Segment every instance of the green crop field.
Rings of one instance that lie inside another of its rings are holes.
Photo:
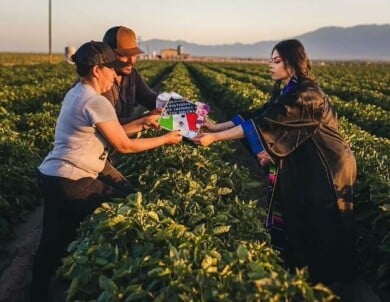
[[[58,275],[69,280],[68,301],[256,301],[289,301],[302,299],[306,301],[331,301],[333,294],[325,286],[308,284],[306,271],[286,272],[276,251],[271,247],[269,236],[263,225],[265,210],[258,201],[265,197],[253,198],[253,191],[262,192],[262,184],[247,166],[231,163],[238,143],[219,143],[207,148],[201,148],[185,142],[178,146],[168,146],[140,154],[121,156],[119,169],[138,186],[138,192],[114,203],[106,202],[80,226],[77,239],[68,248],[69,254],[58,271]],[[355,190],[359,273],[377,288],[390,287],[390,89],[390,63],[348,63],[314,65],[314,71],[320,84],[331,99],[339,114],[341,131],[352,147],[358,163],[358,178]],[[34,57],[34,64],[28,64],[28,58],[16,58],[10,54],[5,57],[0,56],[0,184],[0,241],[5,242],[13,237],[13,229],[41,203],[35,181],[35,170],[52,146],[56,120],[64,94],[76,79],[74,65],[63,62],[58,56],[55,64],[46,62],[47,57]],[[145,61],[139,61],[138,69],[152,87],[157,87],[161,91],[175,91],[190,99],[211,103],[213,112],[224,112],[212,118],[229,118],[239,112],[259,106],[267,101],[272,83],[267,72],[267,65],[257,64]],[[7,258],[7,250],[0,245],[0,257]],[[145,135],[157,135],[150,131]]]

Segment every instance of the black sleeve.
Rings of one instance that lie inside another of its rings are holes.
[[[324,105],[324,98],[318,91],[308,90],[294,96],[281,96],[276,103],[271,104],[259,115],[252,118],[257,127],[264,146],[267,151],[272,157],[280,158],[288,155],[307,139],[314,134],[321,121]]]
[[[149,110],[152,110],[156,108],[156,99],[158,94],[149,87],[145,82],[137,70],[134,69],[133,71],[135,74],[135,81],[137,89],[136,90],[136,102]]]
[[[269,105],[269,103],[267,103],[262,106],[256,109],[250,111],[242,112],[240,114],[245,120],[252,119],[253,119],[257,117],[262,115],[268,107]]]

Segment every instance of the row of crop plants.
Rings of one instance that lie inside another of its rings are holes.
[[[254,185],[247,170],[225,162],[234,152],[228,143],[205,149],[186,142],[176,146],[168,146],[152,151],[122,157],[120,168],[130,180],[139,185],[137,193],[130,195],[125,199],[117,199],[115,203],[106,203],[81,225],[78,238],[68,248],[70,254],[59,271],[60,275],[70,280],[67,301],[256,301],[287,301],[298,299],[309,301],[327,301],[333,297],[329,290],[319,285],[314,287],[309,285],[303,272],[290,274],[282,267],[278,256],[269,243],[269,236],[263,227],[264,210],[258,207],[257,203],[247,198]],[[163,91],[174,91],[191,99],[200,100],[200,93],[182,64],[178,64],[160,86]]]
[[[351,122],[356,124],[369,132],[382,137],[390,138],[390,111],[375,105],[362,103],[356,100],[346,101],[341,99],[335,95],[329,95],[332,103],[338,111],[339,115],[344,116]],[[268,73],[265,78],[263,74],[259,75],[249,74],[242,71],[238,71],[227,68],[220,64],[206,64],[206,66],[216,71],[243,82],[248,82],[253,84],[261,90],[266,91],[270,91],[272,88],[272,82]],[[259,67],[260,70],[265,67]]]
[[[156,61],[140,61],[136,66],[138,71],[142,74],[142,78],[147,82],[149,86],[153,87],[157,85],[161,80],[163,78],[168,74],[170,73],[172,69],[175,64],[174,62]]]
[[[348,101],[356,100],[365,104],[373,104],[386,110],[390,110],[390,89],[388,84],[390,81],[390,63],[375,63],[371,64],[357,63],[341,63],[331,64],[328,62],[324,65],[316,63],[313,64],[313,69],[317,79],[325,91],[327,93]],[[223,65],[232,70],[252,75],[268,78],[267,65],[263,64],[236,64],[228,63]]]
[[[322,85],[324,86],[329,94],[336,95],[342,99],[349,100],[356,100],[363,103],[370,104],[374,104],[386,110],[390,110],[390,87],[389,89],[390,75],[389,71],[390,67],[390,64],[386,63],[375,63],[371,64],[359,64],[331,65],[319,66],[315,68],[315,72],[317,73]]]
[[[58,54],[52,54],[50,57],[48,54],[30,53],[14,53],[0,52],[0,65],[3,66],[27,65],[33,65],[45,63],[59,63],[65,61],[65,56]]]
[[[75,79],[73,66],[68,64],[42,64],[27,66],[0,66],[0,156],[0,182],[1,186],[0,197],[0,240],[5,240],[13,237],[13,226],[26,219],[26,215],[40,203],[35,177],[35,171],[42,158],[49,150],[53,141],[55,123],[59,110],[59,104],[65,92]],[[2,258],[9,256],[1,243],[0,253]]]
[[[343,118],[340,118],[340,127],[344,136],[351,145],[358,162],[358,177],[355,189],[356,207],[356,217],[359,227],[358,247],[360,260],[359,265],[361,270],[371,276],[375,271],[376,277],[383,286],[388,286],[390,270],[388,265],[390,258],[390,227],[389,214],[390,210],[389,189],[390,178],[389,171],[390,140],[378,137],[367,132]],[[219,106],[223,107],[228,117],[255,107],[266,101],[268,94],[260,90],[250,81],[244,82],[236,80],[231,76],[216,71],[202,64],[188,64],[188,68],[199,83],[208,90],[213,99],[217,101]],[[262,100],[258,95],[263,95]]]

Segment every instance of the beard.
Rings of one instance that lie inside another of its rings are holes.
[[[127,66],[129,67],[118,68],[120,69],[115,69],[116,74],[120,76],[127,76],[131,74],[133,67],[131,66]]]

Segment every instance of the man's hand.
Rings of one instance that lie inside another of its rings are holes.
[[[168,132],[168,133],[164,135],[167,139],[166,145],[167,144],[176,144],[182,141],[183,136],[179,130],[175,131]]]
[[[158,114],[156,115],[162,115],[160,114],[164,111],[163,110],[162,108],[156,108],[152,110],[149,112],[149,115],[154,115]]]
[[[151,129],[149,128],[153,128],[157,129],[160,128],[159,123],[158,125],[158,120],[160,116],[161,115],[157,113],[153,113],[153,115],[152,112],[147,116],[145,117],[144,118],[142,125],[144,130]],[[152,111],[154,112],[154,110]]]

